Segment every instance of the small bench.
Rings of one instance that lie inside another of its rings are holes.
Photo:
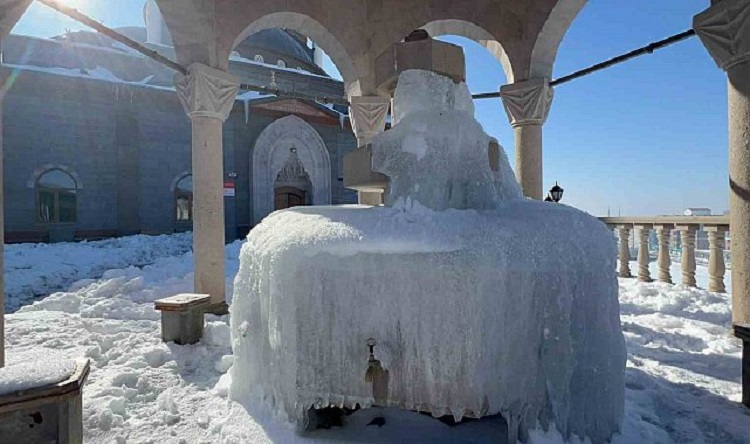
[[[77,444],[83,442],[82,397],[82,390],[90,371],[89,359],[82,360],[62,360],[58,361],[42,360],[34,362],[26,362],[0,369],[0,437],[2,442],[29,443],[54,442],[64,444]]]
[[[180,294],[155,301],[155,309],[161,313],[162,341],[167,342],[174,342],[181,345],[197,343],[203,335],[204,327],[204,314],[210,305],[210,297],[206,294]]]

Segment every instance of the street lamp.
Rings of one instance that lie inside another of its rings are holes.
[[[562,198],[564,191],[564,189],[559,186],[557,182],[556,181],[555,186],[552,187],[545,201],[552,201],[556,203],[558,203]]]

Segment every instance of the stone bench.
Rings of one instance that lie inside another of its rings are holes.
[[[155,309],[161,312],[162,341],[167,342],[173,342],[183,345],[196,343],[201,339],[204,329],[204,314],[210,305],[210,297],[206,294],[180,294],[155,301]]]
[[[90,371],[89,361],[84,359],[75,361],[67,360],[55,361],[43,360],[18,364],[0,369],[0,441],[11,443],[42,443],[51,442],[63,444],[83,443],[82,400],[82,389]]]

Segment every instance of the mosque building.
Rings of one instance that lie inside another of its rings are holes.
[[[173,71],[96,32],[79,31],[46,39],[11,34],[2,43],[3,68],[9,76],[4,108],[5,236],[7,242],[56,242],[139,234],[161,234],[192,230],[191,124],[174,90]],[[292,206],[357,203],[357,192],[343,188],[343,156],[358,147],[345,108],[307,100],[241,91],[223,128],[225,234],[228,241],[244,236],[270,212]],[[313,97],[344,97],[344,83],[331,77],[323,70],[321,52],[303,36],[291,30],[275,28],[257,32],[237,45],[229,60],[230,71],[247,83],[263,86],[275,84],[282,90],[302,92]],[[145,27],[120,28],[116,30],[174,60],[170,36],[152,0],[144,6]]]

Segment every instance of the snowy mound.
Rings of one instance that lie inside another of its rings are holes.
[[[623,414],[625,347],[620,325],[613,237],[603,224],[589,215],[565,206],[521,199],[504,154],[496,173],[488,163],[488,139],[475,122],[465,98],[465,87],[428,73],[410,72],[400,80],[394,107],[400,114],[397,126],[373,140],[374,165],[392,177],[390,207],[307,207],[273,213],[251,232],[242,250],[231,311],[234,358],[230,395],[241,402],[258,395],[298,422],[308,407],[371,405],[379,395],[378,404],[430,412],[435,416],[476,417],[502,413],[509,425],[510,442],[526,437],[529,430],[554,423],[562,433],[588,437],[595,443],[606,441],[620,426]],[[368,337],[378,341],[373,353],[386,373],[385,397],[368,378]],[[446,92],[423,108],[414,103],[425,87]]]

